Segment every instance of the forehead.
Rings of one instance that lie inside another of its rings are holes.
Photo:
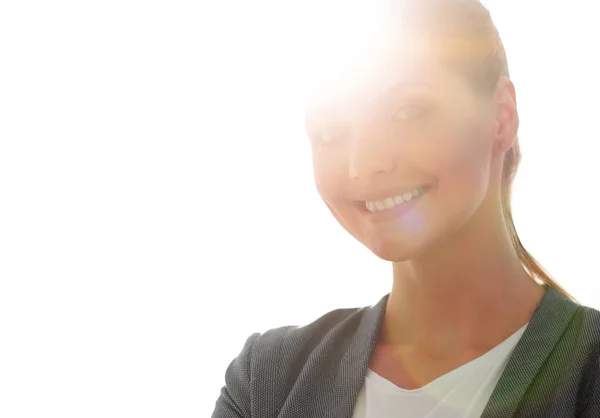
[[[312,94],[307,98],[306,105],[307,113],[333,109],[343,111],[357,110],[368,107],[386,96],[415,89],[426,88],[440,92],[450,86],[457,79],[450,71],[437,60],[426,54],[403,51],[393,53],[381,54],[374,54],[366,57],[341,73],[315,84]]]

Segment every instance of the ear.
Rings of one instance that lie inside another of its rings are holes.
[[[497,84],[494,96],[495,108],[495,119],[494,136],[495,148],[500,152],[504,152],[512,147],[517,137],[519,123],[519,119],[516,104],[516,94],[514,85],[508,77],[501,76]]]

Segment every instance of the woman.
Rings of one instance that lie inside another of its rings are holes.
[[[397,0],[383,41],[351,83],[341,82],[325,103],[314,103],[307,113],[307,126],[313,150],[314,172],[318,191],[337,221],[352,235],[380,258],[393,262],[393,289],[372,307],[333,310],[304,327],[283,327],[250,336],[240,354],[229,365],[213,417],[349,417],[358,418],[413,417],[600,417],[600,311],[579,304],[547,274],[522,245],[515,230],[509,205],[511,185],[520,157],[517,139],[518,119],[514,85],[510,82],[504,50],[487,10],[476,0]]]

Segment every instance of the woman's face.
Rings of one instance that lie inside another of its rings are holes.
[[[403,261],[413,257],[461,228],[477,210],[488,191],[492,153],[494,120],[490,101],[476,95],[462,75],[427,61],[411,60],[409,66],[386,65],[385,69],[342,89],[343,93],[307,111],[307,128],[312,144],[315,181],[318,191],[332,213],[345,229],[378,256],[389,261]]]

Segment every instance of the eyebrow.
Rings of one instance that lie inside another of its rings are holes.
[[[360,109],[368,109],[372,108],[379,102],[387,99],[392,96],[418,88],[427,87],[425,88],[433,89],[432,85],[426,82],[419,80],[403,80],[388,87],[382,92],[362,103],[356,106]],[[329,119],[333,116],[338,118],[342,115],[346,113],[343,109],[348,105],[344,103],[341,106],[338,101],[334,100],[309,108],[305,118],[305,122],[307,126],[313,126],[320,123],[324,119]],[[360,97],[360,89],[356,95]]]
[[[383,92],[372,98],[367,101],[366,105],[367,109],[374,105],[374,103],[384,100],[391,96],[418,88],[425,87],[431,89],[434,87],[432,85],[426,82],[418,80],[412,80],[410,81],[402,81],[392,85],[392,86],[386,88]]]

